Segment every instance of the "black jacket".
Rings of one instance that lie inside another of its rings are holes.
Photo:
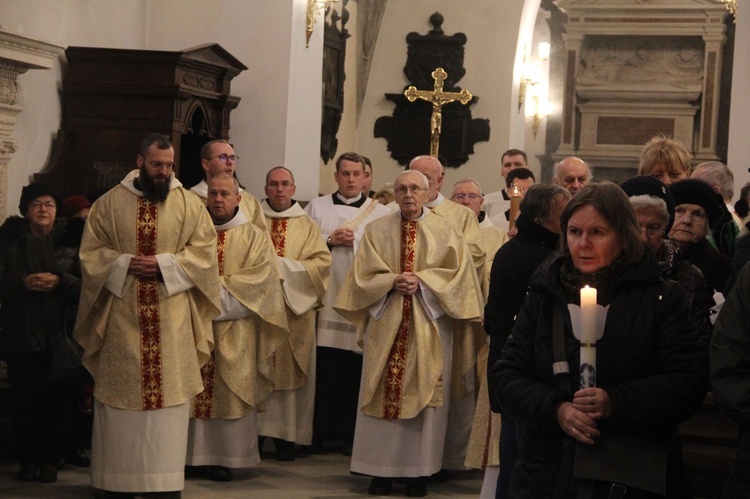
[[[700,405],[708,388],[706,348],[698,342],[695,326],[687,310],[684,297],[673,282],[664,280],[648,252],[640,263],[627,265],[615,282],[599,294],[598,304],[609,305],[603,337],[597,342],[597,385],[608,392],[614,413],[611,418],[599,422],[599,429],[610,429],[666,443],[674,433],[677,423],[691,416]],[[510,497],[551,497],[556,485],[562,460],[562,446],[565,435],[557,423],[556,407],[572,397],[560,389],[552,370],[553,359],[551,338],[553,306],[563,307],[566,355],[570,366],[570,393],[577,391],[580,342],[574,337],[559,275],[565,257],[558,253],[541,265],[532,278],[529,295],[523,304],[511,336],[506,342],[501,359],[490,372],[490,392],[507,416],[523,427],[522,450],[511,480]]]
[[[0,227],[0,358],[7,359],[17,355],[40,354],[44,352],[53,333],[58,333],[65,327],[72,329],[81,288],[78,252],[84,221],[78,219],[67,220],[56,219],[52,230],[48,236],[37,238],[32,236],[26,218],[10,217]],[[46,293],[30,291],[23,285],[23,278],[27,273],[49,272],[57,275],[60,279],[59,284],[51,291]]]
[[[517,315],[526,295],[531,277],[536,268],[554,251],[558,244],[560,236],[537,224],[521,213],[516,223],[518,230],[517,235],[499,248],[494,258],[490,278],[489,294],[484,313],[484,327],[490,338],[490,349],[488,357],[488,371],[500,357],[503,345],[511,332]],[[496,412],[500,408],[492,407]]]
[[[682,252],[686,260],[698,267],[703,274],[708,288],[714,291],[723,292],[731,276],[732,270],[732,261],[729,257],[715,249],[707,239],[702,239],[701,241],[683,248]]]

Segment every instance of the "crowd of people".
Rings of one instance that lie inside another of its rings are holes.
[[[15,454],[20,464],[18,480],[53,483],[64,463],[89,467],[96,498],[180,497],[186,476],[232,481],[232,469],[257,466],[265,437],[273,441],[275,460],[293,462],[298,452],[337,451],[351,457],[351,473],[370,477],[367,493],[384,497],[400,486],[407,497],[427,496],[429,483],[448,480],[455,470],[484,469],[482,498],[609,497],[614,489],[631,497],[692,497],[676,425],[695,413],[712,387],[716,404],[740,424],[737,460],[724,497],[743,497],[750,484],[750,405],[747,394],[750,326],[747,199],[732,206],[735,179],[724,163],[710,162],[691,168],[690,153],[676,140],[656,136],[643,149],[637,175],[623,183],[595,182],[592,168],[577,156],[555,163],[550,184],[538,183],[524,151],[512,148],[501,155],[502,190],[486,194],[474,179],[460,179],[444,196],[445,165],[436,157],[418,156],[380,191],[373,191],[373,164],[355,152],[342,153],[335,161],[336,192],[302,203],[295,200],[295,175],[282,165],[266,172],[264,199],[258,200],[242,188],[237,178],[238,157],[227,140],[210,140],[200,152],[206,179],[187,190],[175,176],[174,149],[167,136],[152,133],[143,139],[136,156],[136,169],[96,200],[77,195],[65,199],[36,181],[23,188],[18,212],[0,225],[0,358],[7,363]],[[654,477],[650,482],[601,474],[607,448],[638,454],[634,475]],[[72,380],[56,376],[58,350],[72,338],[82,348],[81,363],[91,378]],[[597,338],[581,337],[593,312]],[[593,308],[583,298],[585,286],[595,289]]]

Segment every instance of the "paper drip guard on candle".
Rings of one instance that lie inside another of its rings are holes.
[[[578,305],[572,304],[568,304],[573,332],[576,338],[581,342],[580,361],[580,389],[587,388],[596,387],[596,342],[602,337],[607,314],[609,306],[605,307],[595,304],[586,307],[586,313],[590,314],[588,322],[583,316],[582,309]]]

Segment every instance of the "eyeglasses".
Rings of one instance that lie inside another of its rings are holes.
[[[176,165],[176,164],[172,162],[168,162],[148,161],[149,165],[153,168],[159,170],[161,170],[165,168],[169,170],[172,170]]]
[[[457,200],[462,201],[467,198],[471,200],[474,200],[482,197],[481,194],[471,193],[466,194],[462,193],[452,195],[452,199],[456,199]]]
[[[278,182],[272,181],[267,184],[267,187],[269,187],[273,189],[279,188],[280,187],[285,189],[290,187],[294,185],[292,182],[286,181]]]
[[[223,153],[209,158],[209,160],[216,158],[218,158],[221,162],[226,164],[229,160],[237,164],[239,160],[239,156],[233,155],[235,154],[230,155]]]
[[[403,195],[409,192],[414,193],[418,193],[426,189],[417,185],[413,185],[405,186],[402,185],[395,188],[394,189],[395,194]]]
[[[51,201],[44,201],[35,200],[30,203],[31,207],[35,209],[37,209],[43,207],[47,209],[53,209],[57,208],[55,202]]]

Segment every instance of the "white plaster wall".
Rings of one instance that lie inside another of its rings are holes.
[[[231,93],[241,98],[239,105],[232,113],[230,139],[240,160],[237,174],[249,192],[258,197],[264,197],[263,190],[266,172],[275,166],[284,165],[295,174],[298,199],[309,199],[317,195],[317,159],[319,155],[320,127],[320,100],[322,85],[322,31],[317,24],[309,48],[305,48],[305,0],[264,1],[260,0],[212,0],[209,10],[207,2],[193,2],[198,8],[184,10],[185,0],[161,0],[149,3],[149,49],[179,50],[205,43],[218,43],[249,68],[233,79]]]
[[[317,25],[309,48],[305,48],[306,0],[220,0],[188,2],[184,0],[128,0],[106,1],[80,0],[0,0],[0,22],[5,29],[65,46],[78,45],[135,49],[180,50],[207,43],[218,43],[249,68],[232,81],[232,93],[242,99],[239,106],[232,114],[230,137],[241,160],[237,175],[252,194],[262,197],[265,173],[274,166],[283,164],[294,172],[298,183],[297,195],[298,199],[310,199],[318,194],[322,53],[322,28]],[[24,108],[12,136],[20,141],[20,146],[10,163],[8,185],[8,213],[16,213],[21,187],[29,182],[32,173],[40,171],[47,162],[53,135],[60,126],[59,92],[62,71],[58,63],[52,71],[32,71],[19,77],[23,93],[17,104]]]
[[[732,90],[728,144],[728,155],[727,164],[732,170],[735,177],[735,201],[737,198],[741,188],[750,178],[748,170],[750,166],[750,142],[747,137],[750,126],[750,99],[748,95],[748,88],[750,88],[750,29],[750,12],[748,3],[742,2],[738,9],[736,24],[735,42],[732,83]]]
[[[5,30],[65,46],[95,46],[121,48],[144,48],[146,28],[146,0],[119,0],[115,2],[102,2],[87,0],[0,0],[0,22]],[[49,158],[52,141],[61,124],[60,87],[62,61],[58,60],[51,70],[32,70],[18,77],[21,94],[15,105],[24,108],[17,120],[12,136],[20,142],[8,168],[8,195],[6,209],[8,215],[17,214],[21,188],[31,180],[32,174],[42,170]]]
[[[447,193],[454,182],[467,176],[479,180],[485,193],[500,189],[499,163],[502,152],[511,147],[524,148],[524,116],[517,112],[518,75],[513,72],[519,49],[520,20],[526,7],[523,2],[476,1],[470,3],[451,0],[412,0],[388,2],[373,59],[371,72],[360,118],[357,124],[357,142],[351,147],[341,140],[340,151],[354,149],[372,159],[376,173],[375,187],[392,180],[402,169],[389,155],[385,139],[373,139],[374,122],[378,117],[392,115],[394,105],[385,100],[384,94],[400,92],[408,82],[403,73],[406,57],[406,33],[414,31],[424,34],[432,28],[429,22],[430,15],[436,11],[444,15],[445,21],[442,27],[447,35],[463,31],[467,36],[464,65],[467,71],[459,84],[481,98],[472,108],[472,117],[489,119],[491,128],[490,142],[478,142],[469,161],[458,169],[448,168],[442,192]],[[350,81],[356,73],[347,69],[347,92],[354,94],[354,88]],[[527,0],[533,7],[538,8],[539,0]],[[531,17],[530,29],[533,30],[535,15]],[[354,112],[351,106],[344,113]]]

